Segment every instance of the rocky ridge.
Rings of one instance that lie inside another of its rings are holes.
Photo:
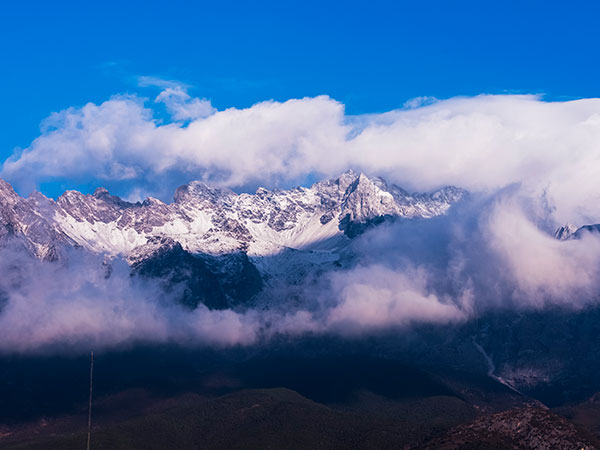
[[[554,234],[557,239],[562,240],[577,239],[581,239],[585,234],[592,233],[600,233],[600,224],[584,225],[580,227],[577,227],[571,224],[567,224],[564,226],[560,227],[556,230]]]
[[[268,190],[260,187],[255,194],[237,194],[229,190],[213,188],[197,180],[178,188],[170,205],[151,197],[140,203],[130,203],[110,194],[105,188],[98,188],[91,196],[68,190],[55,201],[36,192],[23,199],[3,180],[0,185],[0,241],[12,236],[19,238],[37,258],[51,258],[60,245],[79,246],[96,253],[129,258],[133,264],[152,252],[156,237],[172,239],[190,253],[216,255],[243,252],[252,258],[274,255],[288,249],[330,252],[341,246],[361,228],[387,217],[408,219],[429,218],[445,213],[452,204],[461,199],[465,192],[452,186],[427,194],[410,194],[395,185],[388,186],[384,180],[349,171],[336,178],[320,182],[308,188],[300,187],[288,190]]]

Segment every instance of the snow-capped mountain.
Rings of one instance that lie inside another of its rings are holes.
[[[76,246],[110,258],[119,256],[127,259],[132,267],[146,273],[164,276],[163,270],[143,263],[148,260],[186,254],[201,257],[203,267],[196,267],[194,260],[186,259],[190,270],[207,283],[227,285],[232,273],[244,273],[253,293],[259,283],[256,279],[271,280],[283,277],[289,282],[302,277],[311,267],[336,263],[351,240],[365,229],[389,218],[410,219],[425,219],[443,214],[466,194],[464,190],[449,186],[432,193],[410,194],[395,185],[388,186],[384,180],[348,171],[336,178],[319,182],[308,188],[300,187],[288,190],[268,190],[260,187],[254,194],[237,194],[232,191],[210,187],[201,182],[194,181],[177,189],[172,203],[168,204],[151,197],[140,203],[130,203],[110,194],[105,188],[98,188],[91,196],[68,190],[55,201],[35,192],[27,198],[19,197],[8,183],[0,180],[0,245],[12,239],[22,243],[34,257],[47,260],[59,259],[63,248]],[[224,298],[234,296],[238,288],[223,291]]]
[[[335,179],[319,182],[310,187],[271,191],[260,188],[253,194],[237,194],[229,190],[212,188],[198,181],[179,187],[170,205],[150,197],[142,203],[129,203],[109,194],[105,188],[98,188],[91,196],[75,191],[67,191],[55,201],[35,192],[27,198],[20,198],[8,183],[0,180],[0,237],[9,234],[22,237],[37,257],[46,259],[59,244],[79,245],[93,252],[116,256],[143,258],[143,249],[151,237],[168,237],[179,243],[188,252],[218,255],[243,251],[252,257],[272,255],[286,248],[299,250],[318,249],[329,250],[340,246],[347,239],[351,226],[365,225],[385,217],[413,218],[428,218],[442,214],[464,195],[464,191],[453,187],[444,188],[430,194],[409,194],[396,186],[388,187],[383,180],[348,171]]]
[[[565,224],[567,225],[558,228],[555,232],[555,237],[560,240],[579,239],[586,233],[600,233],[600,224],[583,225],[579,228],[571,224]]]

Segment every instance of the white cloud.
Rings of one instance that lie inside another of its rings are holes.
[[[162,89],[166,89],[171,88],[171,89],[180,88],[187,91],[191,86],[187,84],[177,80],[170,80],[159,77],[153,76],[137,76],[137,83],[139,87],[157,87]]]
[[[254,343],[260,324],[252,311],[242,314],[230,310],[212,311],[202,306],[192,311],[180,307],[150,281],[137,280],[130,276],[129,267],[122,261],[112,261],[112,276],[107,277],[101,258],[76,252],[70,252],[68,264],[52,264],[31,259],[22,253],[3,249],[1,253],[0,264],[4,276],[0,282],[0,292],[7,300],[1,304],[0,325],[4,335],[0,343],[0,352],[24,352],[52,346],[59,350],[79,350],[92,347],[98,349],[132,344],[136,342],[177,342],[191,344],[230,345]]]
[[[428,292],[427,271],[411,268],[398,271],[376,264],[366,267],[359,267],[351,271],[334,274],[333,292],[339,292],[339,302],[328,311],[327,327],[338,330],[346,334],[422,322],[439,323],[453,322],[465,319],[470,308],[466,296],[460,299],[459,305],[449,298],[441,299],[432,292]]]
[[[156,97],[155,102],[164,103],[169,113],[174,120],[179,121],[193,120],[207,117],[217,111],[212,106],[210,101],[205,99],[191,98],[187,92],[180,87],[173,88],[169,87],[164,90]]]
[[[403,107],[407,109],[413,109],[425,106],[430,105],[440,100],[435,97],[427,96],[421,96],[410,99],[404,103]]]
[[[482,231],[485,235],[487,244],[498,257],[497,261],[487,261],[499,272],[503,272],[502,276],[513,289],[512,295],[520,305],[540,307],[549,304],[558,304],[579,307],[596,300],[600,285],[600,240],[597,236],[585,235],[580,239],[561,241],[540,229],[531,216],[524,210],[523,199],[515,195],[501,197],[494,205],[482,224]]]

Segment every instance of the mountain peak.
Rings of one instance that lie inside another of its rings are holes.
[[[18,195],[15,191],[11,184],[5,181],[4,179],[0,178],[0,191],[3,195],[7,195],[14,196]]]
[[[94,198],[103,201],[103,202],[115,205],[121,208],[126,208],[137,205],[136,204],[128,202],[115,195],[111,195],[107,189],[103,187],[98,187],[91,196]]]
[[[107,195],[110,195],[108,190],[106,188],[102,187],[97,187],[92,195],[94,197],[99,198],[103,197]]]
[[[577,227],[569,223],[567,223],[567,224],[558,228],[557,229],[554,234],[557,239],[562,240],[567,240],[572,237],[575,232],[577,231]]]
[[[355,179],[346,190],[354,191],[360,188],[363,189],[371,189],[375,187],[374,183],[363,173],[361,172],[357,175],[355,175]]]
[[[175,203],[179,204],[195,199],[201,199],[205,200],[210,199],[216,200],[220,197],[230,196],[233,192],[227,189],[223,189],[207,185],[204,181],[196,180],[178,187],[176,190],[173,198]]]

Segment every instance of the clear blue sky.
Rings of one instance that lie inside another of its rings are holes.
[[[600,10],[599,2],[509,1],[388,1],[340,2],[310,1],[236,2],[124,1],[92,2],[3,2],[0,17],[0,48],[2,100],[0,111],[0,162],[18,146],[25,147],[39,134],[39,122],[53,111],[105,100],[115,93],[134,92],[152,97],[155,93],[136,86],[136,76],[146,75],[179,80],[191,85],[190,94],[209,98],[217,108],[248,106],[258,101],[327,94],[346,104],[348,113],[378,112],[400,107],[406,100],[418,96],[446,97],[484,93],[543,93],[554,99],[600,96],[600,43],[598,25]]]

